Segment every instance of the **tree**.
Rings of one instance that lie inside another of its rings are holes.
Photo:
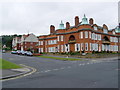
[[[13,34],[15,35],[4,35],[0,36],[2,37],[2,45],[7,45],[5,46],[11,50],[12,50],[12,41],[14,37],[21,37],[21,35]]]

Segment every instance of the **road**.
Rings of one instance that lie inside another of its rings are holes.
[[[34,73],[30,75],[16,79],[5,81],[3,81],[3,88],[117,88],[118,86],[118,61],[116,60],[108,60],[110,59],[95,61],[96,60],[78,61],[65,61],[48,59],[44,58],[36,57],[31,57],[25,56],[13,55],[9,53],[4,53],[3,56],[3,58],[9,61],[13,62],[17,64],[23,64],[37,69],[38,70]]]

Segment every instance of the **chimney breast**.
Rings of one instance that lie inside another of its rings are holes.
[[[70,23],[68,22],[66,22],[66,29],[69,29],[70,27]]]
[[[52,24],[50,27],[50,34],[53,34],[55,32],[55,28]]]
[[[103,24],[103,28],[104,28],[108,30],[108,28],[106,24]]]
[[[78,26],[79,24],[79,17],[77,15],[75,18],[75,26]]]
[[[94,22],[93,18],[90,18],[89,20],[89,24],[92,25],[94,24]]]

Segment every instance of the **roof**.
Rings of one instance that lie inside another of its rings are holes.
[[[118,25],[115,29],[115,31],[116,33],[120,33],[120,29]]]
[[[76,26],[70,26],[70,29],[74,28]]]
[[[82,19],[82,23],[80,24],[88,24],[88,21],[84,13],[84,17]]]
[[[98,29],[103,29],[103,27],[99,26],[98,25]]]

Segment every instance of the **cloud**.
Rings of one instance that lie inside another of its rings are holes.
[[[69,21],[71,25],[74,25],[74,17],[78,15],[81,21],[84,14],[85,13],[88,18],[94,18],[96,24],[97,23],[98,25],[102,25],[105,23],[109,28],[113,28],[117,26],[118,22],[118,11],[117,2],[87,2],[89,3],[83,2],[18,2],[20,3],[12,2],[7,2],[5,3],[1,3],[0,12],[2,13],[0,16],[0,33],[1,31],[0,35],[3,34],[24,34],[28,33],[28,31],[37,35],[49,34],[49,26],[52,25],[50,24],[55,25],[56,29],[57,29],[61,20],[65,23],[68,21]]]

